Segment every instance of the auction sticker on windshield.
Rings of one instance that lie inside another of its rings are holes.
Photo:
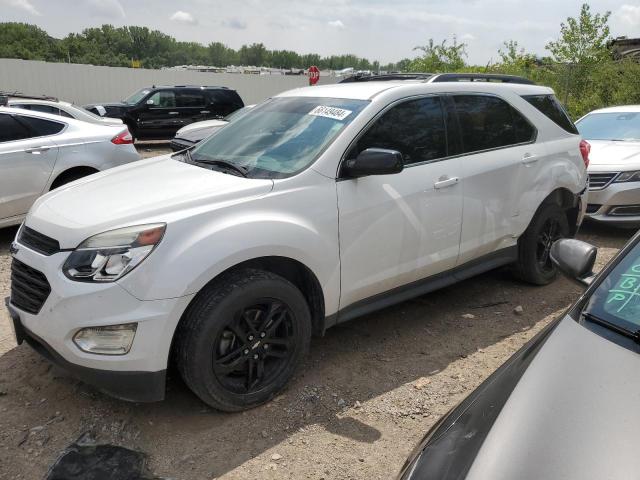
[[[310,115],[324,117],[333,119],[338,120],[343,120],[349,116],[352,112],[352,111],[335,107],[322,106],[318,106],[308,113]]]

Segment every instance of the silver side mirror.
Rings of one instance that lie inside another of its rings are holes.
[[[573,239],[562,239],[555,242],[552,246],[550,252],[550,257],[561,273],[582,285],[586,286],[590,285],[595,275],[593,269],[597,254],[597,248],[588,243]]]

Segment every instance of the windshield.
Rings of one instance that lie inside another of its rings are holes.
[[[247,106],[237,110],[230,114],[225,117],[224,118],[225,121],[230,122],[239,118],[248,112],[253,106]]]
[[[95,119],[101,120],[104,117],[101,117],[85,109],[74,104],[72,104],[68,106],[69,108],[78,112],[78,115],[87,115]]]
[[[640,330],[640,242],[636,244],[608,275],[591,296],[584,312],[593,315],[622,328],[634,332]]]
[[[631,141],[640,141],[640,113],[632,112],[619,112],[617,113],[600,113],[590,114],[579,121],[576,125],[582,137],[588,140],[608,140]]]
[[[351,122],[368,103],[368,101],[344,99],[305,97],[283,97],[270,100],[252,109],[200,144],[190,153],[193,161],[223,161],[242,168],[251,178],[286,178],[308,167],[331,142],[345,126]]]
[[[130,96],[124,100],[124,103],[131,105],[137,104],[140,100],[150,92],[150,90],[146,89],[141,89]]]

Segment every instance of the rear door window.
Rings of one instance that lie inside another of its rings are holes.
[[[522,97],[551,120],[566,131],[573,134],[578,134],[578,130],[563,107],[554,95],[526,95]]]
[[[188,90],[184,91],[179,91],[177,98],[177,107],[205,107],[205,99],[203,94],[201,91],[193,90]]]
[[[368,148],[379,148],[395,150],[402,153],[405,165],[433,160],[447,156],[447,145],[446,130],[442,105],[439,97],[426,97],[404,102],[391,108],[380,117],[375,122],[357,142],[356,146],[349,152],[348,158],[355,158],[359,153]]]
[[[56,134],[63,130],[64,124],[48,120],[26,116],[20,116],[18,120],[22,124],[27,126],[32,132],[31,136],[36,137],[47,136]]]
[[[453,97],[460,125],[464,153],[468,153],[504,147],[534,141],[536,136],[536,130],[526,118],[505,101],[497,97],[488,95],[454,95]]]
[[[10,115],[0,113],[0,142],[5,142],[25,139],[31,137],[29,130],[23,125],[19,123]]]

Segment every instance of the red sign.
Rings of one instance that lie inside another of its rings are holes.
[[[317,66],[310,66],[308,70],[309,81],[309,85],[315,85],[319,81],[320,75],[320,71]]]

